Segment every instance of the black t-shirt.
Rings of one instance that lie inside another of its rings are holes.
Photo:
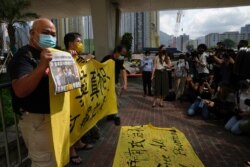
[[[37,113],[46,114],[50,113],[49,91],[49,83],[48,76],[44,71],[44,75],[41,80],[36,89],[29,95],[23,98],[17,98],[13,92],[13,97],[14,103],[24,110],[33,113]],[[9,68],[11,80],[18,79],[25,75],[32,73],[33,71],[37,66],[39,62],[40,56],[40,51],[36,49],[29,45],[26,45],[18,50],[18,51],[14,56],[10,63],[8,68]]]
[[[125,62],[123,60],[115,59],[114,59],[112,55],[108,55],[104,57],[101,62],[104,62],[110,59],[114,60],[115,62],[115,83],[119,83],[119,81],[120,71],[124,69],[123,63]]]

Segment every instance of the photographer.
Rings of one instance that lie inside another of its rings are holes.
[[[225,128],[225,129],[229,130],[234,134],[241,134],[242,132],[242,131],[240,127],[244,127],[245,125],[249,123],[250,115],[250,109],[248,100],[250,96],[250,93],[249,80],[242,80],[244,81],[240,81],[239,86],[240,87],[239,91],[237,91],[235,96],[236,102],[235,115],[226,123]]]
[[[235,63],[234,59],[236,56],[235,52],[233,50],[229,49],[227,50],[221,50],[218,52],[211,55],[216,64],[215,69],[215,80],[216,84],[223,83],[221,82],[229,84],[232,78],[233,68],[234,63]]]
[[[211,84],[212,80],[203,79],[205,78],[200,79],[198,84],[196,83],[194,84],[192,80],[188,77],[187,81],[188,81],[196,92],[196,98],[195,102],[191,105],[187,111],[187,115],[190,116],[194,116],[201,108],[202,116],[204,119],[208,119],[209,117],[209,113],[208,106],[209,108],[211,104],[210,103],[211,98],[214,92],[214,90],[211,86]],[[212,79],[212,77],[208,77],[210,78]]]

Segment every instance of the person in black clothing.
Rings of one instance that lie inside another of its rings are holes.
[[[51,127],[49,93],[49,85],[48,70],[49,63],[52,59],[52,53],[47,48],[55,47],[56,43],[56,32],[55,27],[49,19],[42,18],[34,21],[32,28],[30,31],[30,44],[20,48],[13,58],[9,65],[10,77],[11,77],[13,94],[13,102],[15,105],[15,112],[21,113],[21,118],[19,121],[19,126],[26,145],[29,152],[29,156],[32,162],[32,166],[55,167],[57,166],[54,153],[52,134]]]
[[[239,47],[239,52],[238,52],[234,67],[234,72],[237,78],[237,81],[243,80],[250,79],[250,64],[249,66],[250,60],[250,48],[246,47],[248,46],[248,41],[244,40],[242,40],[239,42],[238,49]]]
[[[203,78],[201,79],[200,79],[198,84],[193,84],[192,86],[193,88],[196,92],[197,97],[194,103],[191,105],[187,111],[187,115],[190,116],[191,116],[195,115],[198,110],[201,109],[202,111],[202,115],[204,119],[208,119],[209,117],[209,112],[208,107],[210,106],[210,102],[209,100],[211,99],[213,92],[214,94],[214,89],[211,87],[210,82]],[[187,80],[188,82],[192,82],[192,80],[188,78]]]
[[[126,91],[127,89],[127,74],[126,70],[123,65],[123,63],[124,61],[120,59],[121,55],[126,55],[127,53],[127,51],[125,47],[121,45],[120,45],[116,47],[112,55],[108,55],[103,58],[101,62],[104,62],[110,59],[114,60],[115,62],[115,89],[117,97],[119,98],[122,92],[122,90]],[[121,124],[120,118],[117,113],[117,115],[113,116],[109,116],[108,119],[113,119],[116,126]],[[122,71],[123,85],[121,90],[121,87],[120,80],[119,80],[121,71]],[[119,102],[118,103],[119,105]]]

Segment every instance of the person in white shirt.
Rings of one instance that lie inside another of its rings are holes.
[[[150,52],[146,50],[144,58],[141,61],[142,74],[143,82],[144,98],[147,95],[152,96],[151,89],[151,78],[153,66],[153,61],[150,57],[149,59]]]
[[[163,107],[163,98],[167,96],[169,92],[169,86],[168,77],[167,68],[171,68],[171,61],[165,50],[159,51],[159,54],[155,57],[153,69],[151,79],[152,81],[154,78],[154,99],[152,107],[156,107],[157,98],[158,99],[160,100],[159,106],[162,107]]]
[[[187,77],[189,72],[189,65],[187,61],[185,60],[184,55],[180,55],[179,60],[177,61],[174,73],[175,77],[175,87],[176,99],[180,98],[182,95],[184,91],[186,80]]]
[[[207,79],[208,74],[209,74],[207,59],[209,55],[208,54],[206,51],[207,51],[207,46],[204,44],[200,44],[200,46],[199,44],[197,48],[198,54],[199,54],[197,58],[195,58],[196,66],[198,73],[198,79]]]

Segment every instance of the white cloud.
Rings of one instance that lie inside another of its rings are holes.
[[[179,35],[184,33],[189,35],[193,39],[198,37],[207,35],[209,33],[221,33],[229,31],[240,31],[240,27],[250,23],[250,6],[246,7],[223,8],[206,9],[184,10],[183,9],[183,13],[179,29]],[[177,11],[160,11],[160,30],[168,34],[173,35],[176,23],[176,19]]]

